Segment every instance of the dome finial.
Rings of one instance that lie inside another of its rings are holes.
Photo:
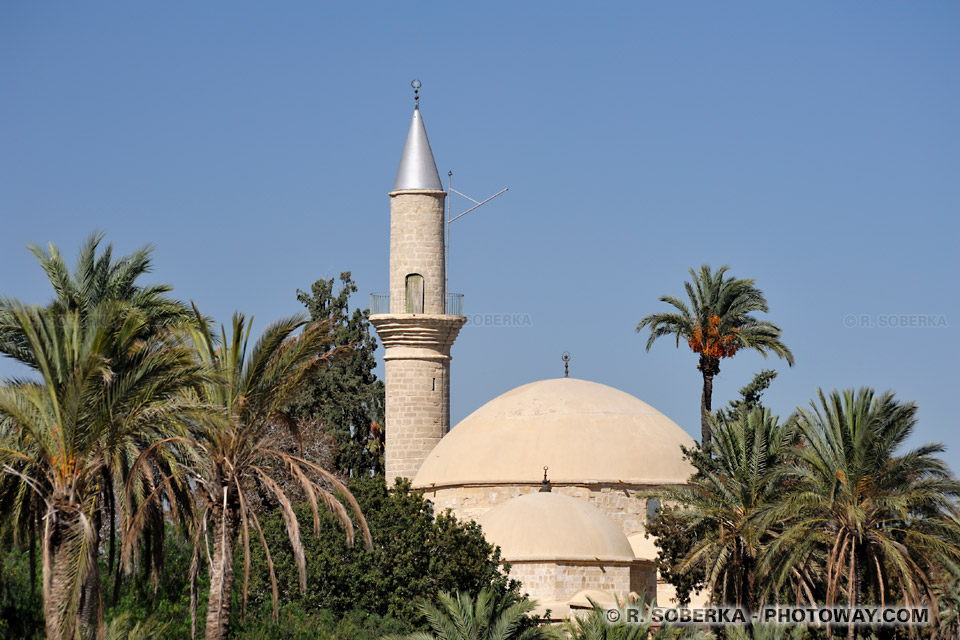
[[[544,477],[539,492],[551,492],[552,490],[551,484],[547,476],[548,466],[543,466],[544,473]]]
[[[419,105],[419,97],[418,93],[420,88],[422,87],[422,83],[419,79],[415,79],[411,82],[411,86],[414,90],[415,105],[415,109],[418,109]]]
[[[569,351],[564,351],[561,356],[564,363],[564,377],[567,378],[569,377],[569,362],[571,358]]]

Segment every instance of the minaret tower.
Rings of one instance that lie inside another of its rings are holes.
[[[462,314],[462,295],[445,293],[445,237],[444,203],[446,198],[419,110],[419,82],[415,80],[415,108],[390,199],[391,212],[390,261],[390,295],[374,294],[371,304],[371,320],[385,348],[385,464],[388,487],[399,477],[413,478],[428,454],[450,428],[450,349],[466,319]]]

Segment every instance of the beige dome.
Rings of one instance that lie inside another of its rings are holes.
[[[627,537],[634,554],[638,559],[653,561],[657,559],[659,551],[655,544],[654,537],[647,538],[645,532],[639,532]]]
[[[516,497],[491,509],[477,519],[488,542],[500,546],[503,560],[510,562],[521,561],[597,561],[618,562],[635,560],[629,541],[616,523],[590,503],[557,493],[537,492]]]
[[[560,378],[531,383],[514,389],[491,400],[462,421],[446,435],[426,458],[413,482],[414,487],[426,488],[465,484],[508,484],[539,483],[546,465],[552,482],[589,484],[610,483],[653,485],[686,483],[693,469],[682,457],[680,445],[693,446],[692,438],[664,414],[629,394],[602,384],[570,378]]]

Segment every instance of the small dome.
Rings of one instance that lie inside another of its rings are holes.
[[[550,480],[555,483],[664,485],[685,483],[694,469],[683,459],[680,445],[693,446],[694,440],[669,418],[648,404],[622,391],[597,383],[569,378],[561,378],[530,383],[504,393],[481,407],[462,421],[445,436],[427,457],[414,480],[413,487],[430,488],[466,484],[538,484],[544,467],[548,465]]]
[[[631,546],[635,556],[639,559],[651,561],[656,561],[659,551],[652,537],[647,537],[645,532],[639,532],[627,537]]]
[[[516,497],[489,510],[477,519],[489,543],[500,546],[503,560],[510,562],[521,561],[633,561],[634,557],[629,541],[615,522],[590,503],[557,493],[537,492]]]

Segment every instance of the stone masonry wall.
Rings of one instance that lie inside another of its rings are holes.
[[[385,416],[386,432],[385,455],[386,477],[388,486],[392,486],[396,477],[413,478],[426,457],[449,429],[449,382],[450,360],[388,359],[385,363]]]
[[[523,583],[523,590],[542,603],[568,600],[578,592],[585,589],[594,589],[624,595],[631,591],[631,567],[627,565],[595,564],[556,562],[516,562],[511,564],[510,577]]]
[[[391,193],[390,278],[391,313],[405,313],[405,297],[406,277],[411,274],[420,274],[424,280],[424,314],[445,314],[444,207],[445,191],[403,191]]]
[[[638,562],[630,567],[630,591],[644,596],[647,601],[651,601],[658,596],[658,587],[657,572],[655,566],[652,562]]]

